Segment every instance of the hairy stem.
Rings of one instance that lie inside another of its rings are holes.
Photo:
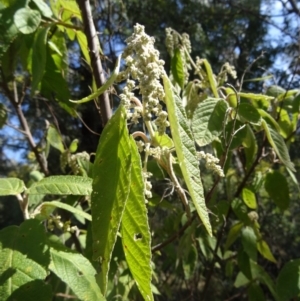
[[[92,16],[90,3],[89,0],[77,0],[78,5],[81,11],[82,18],[84,27],[84,31],[87,38],[88,45],[91,62],[91,65],[97,88],[98,89],[104,84],[106,80],[103,71],[102,64],[100,58],[100,49],[99,42],[96,31],[94,23]],[[99,96],[100,111],[102,118],[102,124],[104,127],[112,115],[112,111],[111,109],[109,97],[107,92],[105,92]]]

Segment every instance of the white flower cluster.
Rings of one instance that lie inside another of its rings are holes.
[[[212,154],[203,152],[204,151],[199,151],[201,152],[197,152],[197,156],[199,160],[202,159],[203,159],[207,162],[206,163],[205,165],[207,169],[211,170],[217,174],[221,177],[224,177],[224,173],[222,169],[218,163],[219,163],[219,159],[213,156]]]
[[[160,79],[165,73],[163,66],[165,61],[159,59],[159,51],[154,48],[154,38],[147,35],[144,30],[144,26],[137,24],[134,28],[134,33],[126,40],[127,46],[124,51],[123,56],[127,67],[120,75],[121,79],[128,78],[127,82],[122,94],[120,96],[121,100],[128,110],[128,118],[131,118],[132,122],[137,123],[139,118],[143,117],[146,122],[152,120],[152,114],[158,117],[156,124],[160,133],[165,132],[165,129],[169,124],[166,118],[162,118],[162,107],[158,102],[164,100],[165,95],[163,87],[160,82]],[[132,103],[132,99],[134,96],[133,89],[139,89],[142,96],[142,107]]]

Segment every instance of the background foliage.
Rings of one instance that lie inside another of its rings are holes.
[[[147,34],[155,37],[155,45],[165,63],[166,72],[177,89],[175,94],[169,88],[167,107],[170,115],[174,99],[178,98],[174,112],[186,114],[188,119],[169,119],[176,152],[174,164],[160,162],[161,169],[153,159],[148,162],[148,171],[152,173],[152,198],[139,204],[139,214],[134,215],[137,224],[132,223],[130,214],[137,205],[129,200],[143,198],[139,193],[142,188],[139,155],[127,133],[127,128],[120,109],[114,114],[113,121],[104,129],[98,105],[93,102],[75,106],[69,99],[79,99],[88,95],[97,88],[78,1],[2,0],[0,4],[0,57],[1,61],[0,96],[0,146],[1,178],[14,177],[22,180],[0,186],[2,195],[24,193],[24,186],[28,188],[29,213],[37,217],[24,222],[22,199],[10,195],[0,198],[1,245],[0,294],[4,300],[21,300],[24,296],[41,300],[64,300],[71,296],[80,300],[108,300],[118,298],[124,300],[143,300],[151,290],[155,300],[293,300],[297,300],[300,290],[298,285],[299,249],[299,137],[298,132],[299,98],[299,3],[295,1],[168,1],[92,1],[92,13],[100,43],[100,56],[106,78],[112,73],[118,57],[126,45],[125,39],[130,36],[136,23],[144,24]],[[197,144],[196,150],[214,154],[219,160],[225,175],[223,179],[211,172],[204,159],[200,161],[201,181],[203,186],[202,209],[207,206],[213,235],[209,236],[191,205],[192,216],[188,218],[172,175],[173,171],[182,187],[187,190],[190,203],[198,184],[176,160],[184,157],[179,150],[184,132],[191,139],[190,128]],[[89,196],[103,193],[90,178],[96,179],[92,164],[101,163],[104,155],[112,159],[105,164],[97,181],[121,191],[111,209],[103,205],[103,209],[115,213],[114,222],[99,230]],[[92,234],[113,240],[98,251],[111,257],[110,272],[95,279],[101,268],[94,255]],[[191,41],[191,57],[204,59],[201,71],[187,70],[188,55],[181,52],[186,46],[182,41],[183,33],[188,33]],[[146,268],[145,276],[152,272],[152,284],[134,270],[134,258],[149,259],[151,238],[152,266]],[[122,162],[123,175],[129,175],[139,189],[133,191],[117,179],[126,177],[113,172],[121,168],[112,153],[113,148]],[[109,88],[109,98],[114,110],[118,107],[124,83]],[[165,46],[165,29],[171,27],[178,33],[178,44],[171,50]],[[139,253],[125,251],[131,237],[128,230],[138,234],[135,241],[146,240]],[[229,75],[226,86],[222,66],[227,62],[236,69],[237,79]],[[7,292],[5,284],[8,278],[18,283],[18,290]],[[144,128],[140,125],[129,126],[130,133]],[[38,241],[39,245],[34,252],[27,246]],[[96,151],[100,135],[103,148]],[[16,259],[7,265],[7,260],[11,255]],[[131,196],[125,204],[121,202],[127,195]],[[71,178],[46,178],[67,175]],[[171,143],[162,139],[156,144]],[[35,280],[29,282],[23,273]],[[43,231],[47,220],[48,232]],[[61,262],[65,263],[66,269],[61,269]],[[148,213],[149,227],[145,224]],[[122,127],[124,131],[114,135]]]

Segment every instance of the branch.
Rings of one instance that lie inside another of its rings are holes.
[[[104,84],[106,80],[103,71],[102,64],[100,58],[100,51],[99,42],[96,31],[91,12],[91,8],[89,0],[77,0],[78,5],[81,11],[82,18],[84,27],[84,32],[87,38],[87,40],[91,62],[91,65],[97,88],[98,89]],[[99,96],[100,110],[102,117],[102,123],[104,127],[107,122],[111,118],[112,114],[109,97],[107,92],[105,92]]]
[[[4,90],[7,97],[14,108],[18,117],[20,123],[23,129],[23,133],[25,136],[29,144],[31,150],[34,154],[39,165],[43,173],[47,176],[49,173],[46,162],[39,151],[37,146],[34,141],[32,134],[26,119],[23,113],[21,105],[21,101],[19,100],[16,83],[14,80],[13,85],[13,96],[12,94],[8,87],[6,82],[4,80],[2,83],[3,90]]]

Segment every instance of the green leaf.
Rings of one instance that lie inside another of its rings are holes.
[[[50,125],[47,131],[47,138],[46,136],[47,141],[50,145],[58,150],[62,153],[64,152],[64,147],[61,135],[60,135],[56,129],[53,125]]]
[[[192,122],[192,128],[194,136],[196,141],[199,146],[203,146],[208,144],[217,139],[222,132],[225,117],[228,106],[227,102],[222,99],[209,98],[199,104],[194,112]]]
[[[284,266],[281,270],[277,279],[277,285],[276,287],[279,298],[280,301],[287,301],[291,300],[295,297],[297,297],[300,293],[300,276],[299,272],[300,268],[300,259],[295,259],[297,260],[292,260],[284,265]]]
[[[281,87],[276,85],[273,85],[269,87],[268,88],[266,92],[267,95],[274,97],[276,97],[286,92],[286,90]]]
[[[257,249],[262,256],[268,260],[274,263],[276,263],[277,262],[272,253],[266,241],[262,240],[259,240],[257,243]]]
[[[218,98],[219,94],[218,95],[217,89],[215,77],[212,71],[211,65],[209,63],[206,59],[204,59],[202,60],[205,67],[209,83],[210,83],[210,87],[212,91],[215,98]]]
[[[63,203],[59,201],[53,201],[49,202],[44,202],[34,210],[33,214],[31,216],[36,218],[40,220],[44,220],[48,218],[56,208],[64,209],[65,210],[75,214],[84,218],[90,221],[92,220],[92,219],[91,215],[85,212],[70,205]]]
[[[267,272],[259,265],[256,262],[250,261],[251,265],[251,269],[253,277],[259,280],[266,285],[273,296],[274,300],[279,300],[277,293],[275,289],[275,286],[273,281]]]
[[[155,146],[165,147],[170,148],[174,147],[173,141],[167,134],[163,133],[162,135],[156,131],[155,133],[154,131],[154,136],[152,137],[153,139],[152,144]]]
[[[257,239],[253,229],[251,227],[247,226],[242,230],[242,242],[243,248],[244,250],[253,261],[256,261],[257,257],[257,246],[256,248]]]
[[[261,116],[258,111],[254,106],[249,103],[241,103],[239,106],[238,111],[238,115],[248,122],[251,123],[258,125],[262,124],[261,123]]]
[[[76,31],[76,36],[82,52],[85,59],[89,66],[90,65],[91,65],[90,57],[88,49],[87,40],[86,36],[85,35],[82,31]],[[67,1],[62,1],[65,2]]]
[[[70,114],[75,117],[77,116],[74,110],[74,104],[69,102],[70,94],[67,83],[62,74],[62,70],[57,67],[54,60],[54,56],[56,56],[56,54],[51,55],[51,51],[47,48],[47,55],[45,72],[41,84],[41,92],[44,96],[50,98],[48,99],[53,99],[54,96],[58,101],[59,105]]]
[[[0,178],[0,196],[12,195],[16,195],[21,193],[26,189],[25,185],[23,181],[17,178]]]
[[[0,57],[4,54],[9,47],[12,42],[20,33],[15,24],[13,20],[13,16],[17,8],[22,7],[22,3],[24,5],[21,1],[17,1],[16,5],[0,10],[0,33],[1,31],[0,39]]]
[[[103,85],[96,91],[90,95],[82,99],[78,100],[70,100],[70,102],[74,103],[79,104],[83,103],[88,102],[95,99],[102,94],[113,84],[119,73],[120,63],[121,59],[121,55],[120,55],[117,60],[115,68],[112,74],[111,75]]]
[[[262,101],[263,103],[268,102],[274,99],[274,97],[272,96],[265,95],[261,94],[251,93],[238,92],[238,94],[240,97],[252,100],[258,101]]]
[[[288,184],[287,181],[286,177],[281,173],[277,171],[274,171],[267,174],[265,180],[265,188],[269,195],[274,201],[277,206],[282,210],[286,210],[289,206],[290,201]]]
[[[83,255],[75,253],[58,250],[51,248],[50,250],[51,258],[51,262],[49,267],[52,272],[56,274],[59,278],[67,284],[77,296],[80,300],[87,301],[105,301],[105,299],[101,293],[100,289],[96,281],[95,274],[96,276],[96,271],[92,265]]]
[[[196,151],[192,134],[188,125],[184,109],[178,96],[173,93],[170,81],[165,74],[163,78],[166,96],[165,99],[167,108],[169,121],[171,126],[171,131],[176,152],[182,173],[190,195],[201,220],[210,235],[212,236],[212,232],[204,197],[202,184],[200,176],[199,164],[196,155]]]
[[[42,0],[32,0],[36,5],[39,10],[43,16],[48,17],[46,18],[51,18],[52,16],[53,15],[51,10],[49,6]]]
[[[254,192],[250,189],[245,187],[242,191],[242,198],[245,204],[251,209],[256,209],[257,207],[256,197]]]
[[[252,282],[250,286],[249,286],[247,290],[248,300],[251,301],[266,301],[264,293],[262,289],[256,282]]]
[[[45,178],[40,181],[35,183],[28,189],[27,194],[45,194],[68,195],[91,195],[92,189],[92,179],[87,177],[75,176],[52,176]]]
[[[269,142],[273,148],[275,152],[281,161],[285,166],[287,168],[294,172],[296,172],[294,165],[291,161],[290,158],[287,147],[281,135],[272,128],[263,120],[262,123],[264,129],[266,133],[267,138]]]
[[[0,104],[0,129],[5,125],[7,118],[7,110],[5,106],[1,103]]]
[[[229,122],[228,123],[225,128],[225,137],[222,136],[222,140],[223,148],[229,147],[229,150],[232,150],[238,147],[242,144],[245,139],[247,135],[247,129],[245,125],[238,120],[235,121],[233,120]],[[231,138],[232,134],[233,136],[232,141]],[[231,144],[228,146],[229,142]]]
[[[49,28],[50,27],[47,27],[43,28],[39,28],[35,36],[33,47],[32,56],[32,78],[31,95],[34,95],[35,92],[38,88],[38,86],[42,79],[44,74],[46,63],[46,45],[47,35]]]
[[[226,241],[225,246],[225,250],[228,250],[230,246],[234,243],[239,236],[241,231],[243,227],[243,223],[239,222],[238,222],[230,228]]]
[[[251,261],[248,254],[242,249],[239,249],[237,258],[238,266],[241,272],[250,280],[252,280],[252,275],[250,261]]]
[[[30,9],[29,7],[25,7],[16,11],[14,15],[14,22],[19,31],[24,34],[29,34],[35,32],[38,27],[41,21],[41,16],[39,11]]]
[[[172,74],[176,82],[177,82],[181,89],[184,87],[185,79],[184,65],[183,64],[182,55],[180,49],[176,48],[174,51],[174,54],[171,60],[171,68]]]
[[[278,132],[280,132],[280,127],[276,121],[269,113],[262,109],[258,109],[258,111],[268,125],[272,127],[272,128]]]
[[[250,125],[248,124],[246,125],[247,131],[247,132],[242,144],[244,147],[244,151],[246,158],[246,162],[245,166],[248,171],[250,167],[251,167],[255,159],[255,156],[257,152],[258,147],[257,145],[257,141],[253,131]]]
[[[41,280],[37,279],[39,280],[34,280],[30,281],[23,285],[17,288],[5,301],[13,301],[17,300],[28,301],[37,301],[35,300],[44,301],[48,301],[52,300],[53,296],[52,288],[50,284],[46,284],[44,280]],[[5,299],[0,299],[3,300]]]
[[[100,259],[101,263],[100,286],[103,294],[107,293],[106,292],[108,272],[112,253],[116,240],[118,231],[130,189],[131,155],[131,144],[129,138],[126,121],[126,111],[121,105],[106,125],[101,135],[97,150],[93,171],[93,190],[91,198],[93,243],[93,260]]]
[[[249,219],[247,207],[245,205],[240,199],[236,198],[232,201],[231,206],[233,211],[240,221],[241,221],[246,225],[247,225],[251,224],[251,220]]]
[[[145,300],[154,300],[151,290],[151,284],[152,272],[150,264],[151,264],[151,237],[148,223],[148,219],[146,206],[146,202],[144,194],[144,183],[140,156],[135,141],[131,138],[131,158],[132,163],[130,191],[123,215],[121,226],[122,243],[127,263],[134,279],[141,293]]]
[[[44,280],[47,275],[47,268],[50,261],[49,251],[46,245],[46,240],[44,226],[39,221],[31,219],[24,222],[20,227],[14,226],[7,227],[0,231],[0,300],[6,300],[15,291],[24,289],[22,286],[36,279]]]
[[[182,265],[185,279],[188,280],[192,277],[195,271],[196,265],[197,267],[198,255],[198,251],[194,244],[190,244],[192,245],[188,248],[188,252],[184,252],[184,255],[182,259]]]

